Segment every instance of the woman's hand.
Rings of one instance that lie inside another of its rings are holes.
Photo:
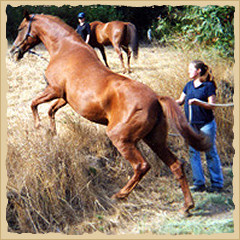
[[[191,105],[197,105],[204,108],[214,110],[215,106],[215,103],[216,99],[215,95],[213,95],[208,98],[208,102],[204,102],[195,98],[191,99],[188,100],[188,104]]]
[[[192,105],[199,105],[199,103],[196,98],[192,98],[194,99],[189,99],[188,104],[190,105],[194,104]]]
[[[184,95],[186,94],[182,92],[182,93],[179,99],[176,100],[176,102],[180,105],[184,104],[186,95]]]

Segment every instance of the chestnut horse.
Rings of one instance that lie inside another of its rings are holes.
[[[67,103],[78,113],[82,116],[91,121],[102,124],[107,126],[106,131],[108,136],[124,158],[130,162],[133,168],[134,172],[133,176],[121,190],[112,197],[124,200],[132,191],[145,174],[149,171],[150,166],[137,148],[136,144],[141,138],[150,147],[171,170],[179,182],[184,195],[185,204],[181,210],[184,214],[188,214],[189,210],[194,207],[194,204],[183,168],[183,165],[167,147],[167,117],[171,120],[179,131],[189,144],[199,150],[205,150],[209,148],[209,142],[205,135],[195,133],[188,124],[184,114],[174,100],[168,97],[162,97],[158,95],[151,89],[147,86],[139,82],[113,72],[102,63],[97,56],[96,52],[87,44],[82,39],[72,28],[56,17],[47,15],[30,15],[26,12],[24,18],[18,29],[19,32],[10,52],[15,55],[17,60],[21,59],[27,51],[40,42],[44,44],[50,55],[50,61],[45,73],[48,84],[45,90],[37,97],[32,102],[31,107],[36,127],[38,128],[40,124],[40,120],[37,109],[38,105],[42,103],[48,102],[54,99],[58,99],[50,108],[48,113],[50,118],[50,124],[52,131],[56,131],[55,120],[54,121],[56,111]]]
[[[136,59],[138,55],[138,42],[137,31],[135,25],[129,22],[115,21],[104,23],[97,21],[90,23],[91,31],[90,39],[89,44],[94,48],[98,48],[100,51],[107,67],[109,67],[107,61],[105,53],[104,46],[112,45],[117,53],[120,59],[124,73],[127,71],[130,72],[130,65],[131,51],[132,49],[133,55]],[[129,69],[126,70],[124,63],[122,54],[121,49],[122,49],[126,52],[128,60],[127,65]],[[130,46],[131,50],[128,48]]]

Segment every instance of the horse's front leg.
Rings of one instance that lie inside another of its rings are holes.
[[[98,47],[101,53],[106,66],[107,67],[109,68],[109,65],[108,65],[106,56],[105,51],[103,46],[100,46]]]
[[[40,118],[38,112],[38,108],[37,110],[38,105],[43,103],[48,102],[55,99],[60,97],[60,94],[55,89],[48,85],[44,91],[37,97],[32,101],[31,106],[32,111],[34,120],[34,124],[36,128],[39,128],[40,126]]]
[[[58,110],[67,104],[66,100],[65,100],[62,98],[59,99],[55,102],[54,103],[50,108],[48,113],[50,120],[50,128],[52,133],[55,134],[57,133],[56,128],[55,115]]]

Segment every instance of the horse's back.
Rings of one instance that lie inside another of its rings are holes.
[[[113,21],[106,23],[106,29],[113,34],[116,32],[122,33],[123,35],[124,31],[124,30],[129,23],[128,22],[116,21]]]

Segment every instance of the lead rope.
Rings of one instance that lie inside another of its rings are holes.
[[[42,57],[44,56],[32,50],[28,50],[28,53],[31,54],[35,55],[39,57],[49,63],[49,60],[44,57]],[[42,71],[43,77],[47,85],[49,84],[45,75],[44,70],[43,73]]]
[[[234,103],[219,104],[207,103],[207,104],[212,106],[219,107],[233,107],[234,105]],[[188,118],[190,125],[192,121],[192,105],[189,105],[189,120]],[[179,134],[170,133],[167,135],[172,136],[182,136]],[[202,101],[198,99],[194,99],[199,102],[205,103],[207,102]]]
[[[39,57],[48,62],[50,61],[44,57],[42,57],[44,56],[32,50],[28,50],[28,53],[35,55]]]
[[[192,121],[192,106],[193,105],[189,104],[189,120],[188,118],[190,125]]]
[[[217,104],[213,103],[209,103],[202,101],[198,99],[193,99],[196,101],[202,103],[208,104],[209,106],[220,107],[233,107],[234,105],[234,103],[219,104],[215,103]],[[189,105],[189,122],[191,125],[192,119],[192,105]]]

